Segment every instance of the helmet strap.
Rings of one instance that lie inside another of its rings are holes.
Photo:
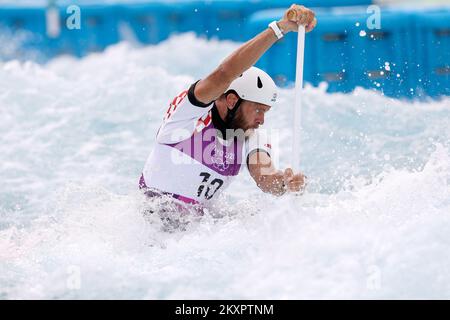
[[[233,93],[237,96],[238,96],[238,100],[235,105],[233,109],[228,109],[228,111],[226,117],[225,122],[228,128],[232,127],[231,126],[231,124],[235,117],[236,113],[241,105],[241,104],[243,101],[244,100],[240,98],[234,90],[227,92],[226,95]]]

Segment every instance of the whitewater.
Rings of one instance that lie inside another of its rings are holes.
[[[324,85],[317,88],[306,85],[303,98],[301,152],[301,167],[310,182],[303,196],[274,197],[261,192],[246,172],[239,176],[219,201],[217,208],[202,218],[189,220],[185,231],[162,232],[160,220],[143,217],[142,210],[148,204],[136,187],[145,161],[155,142],[155,135],[170,101],[193,82],[207,74],[228,54],[238,47],[238,43],[197,38],[192,34],[177,35],[156,46],[141,47],[124,42],[83,58],[60,57],[43,64],[27,61],[6,60],[0,63],[0,299],[278,299],[329,298],[348,299],[450,298],[450,99],[412,101],[391,99],[379,93],[359,88],[349,94],[327,93]],[[290,166],[292,112],[295,90],[280,89],[279,101],[266,116],[265,128],[275,131],[278,167]]]

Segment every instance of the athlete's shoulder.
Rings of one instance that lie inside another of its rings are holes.
[[[197,107],[204,108],[206,108],[212,105],[214,101],[212,101],[208,103],[204,103],[200,101],[199,101],[195,95],[195,88],[197,84],[200,80],[197,81],[191,85],[188,91],[188,96],[189,102],[193,105]]]
[[[185,90],[176,96],[171,102],[168,109],[167,110],[164,117],[164,121],[166,121],[170,119],[177,109],[182,101],[184,100],[188,93],[188,90]]]
[[[272,149],[272,140],[267,130],[263,129],[254,129],[252,133],[248,136],[246,140],[247,152],[251,152],[256,150],[259,151],[265,151],[265,152],[270,154]]]
[[[183,91],[172,100],[164,116],[162,124],[157,133],[157,142],[166,144],[179,142],[188,138],[195,132],[200,132],[211,124],[211,110],[214,104],[205,105],[196,100],[193,90],[197,82],[192,84],[189,89]]]
[[[174,98],[171,102],[168,108],[164,117],[164,122],[167,122],[169,119],[178,121],[182,119],[182,118],[187,119],[198,118],[203,116],[213,107],[213,102],[206,104],[202,103],[196,98],[194,93],[195,87],[198,82],[197,80],[187,89],[183,91]]]

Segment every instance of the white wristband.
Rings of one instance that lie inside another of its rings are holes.
[[[277,38],[279,39],[283,38],[284,35],[279,27],[277,23],[277,21],[273,21],[268,25],[274,32]]]

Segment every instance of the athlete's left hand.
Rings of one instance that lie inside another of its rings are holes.
[[[305,176],[301,173],[294,174],[293,170],[290,168],[288,168],[284,170],[283,180],[286,187],[287,191],[294,192],[303,192],[305,188],[306,184],[306,176]]]

